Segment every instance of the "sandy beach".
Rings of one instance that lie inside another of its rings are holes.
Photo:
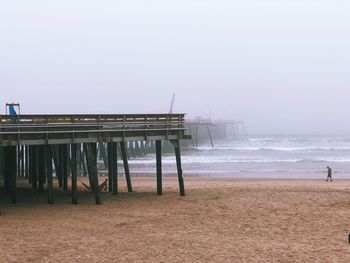
[[[189,177],[185,177],[186,197],[179,197],[177,179],[173,177],[164,177],[163,196],[156,196],[156,180],[152,177],[133,178],[134,193],[126,193],[126,187],[121,177],[121,193],[116,196],[106,193],[102,194],[103,205],[94,205],[93,193],[79,191],[79,205],[70,205],[70,193],[64,193],[56,189],[54,205],[45,204],[46,194],[39,195],[28,188],[19,190],[17,205],[10,204],[2,192],[0,203],[0,262],[7,262],[350,262],[350,246],[347,240],[350,229],[350,180],[341,180],[329,183],[319,180],[275,180]]]

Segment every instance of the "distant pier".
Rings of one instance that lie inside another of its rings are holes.
[[[215,139],[229,139],[233,140],[235,139],[244,138],[246,134],[245,126],[244,121],[234,120],[215,120],[200,118],[196,118],[198,119],[188,120],[186,123],[189,128],[190,133],[192,138],[192,147],[198,147],[202,142],[206,143],[209,141],[214,148]]]
[[[63,191],[68,191],[68,179],[71,178],[72,204],[78,204],[78,189],[77,184],[78,168],[83,169],[90,180],[88,186],[94,194],[96,204],[101,204],[100,191],[100,184],[98,180],[98,170],[97,161],[98,153],[108,171],[108,189],[113,194],[118,194],[118,171],[117,166],[118,148],[122,158],[128,191],[132,193],[132,186],[128,162],[129,149],[141,148],[142,152],[153,148],[156,152],[156,172],[157,194],[162,196],[162,141],[170,141],[175,151],[180,194],[184,197],[185,193],[181,162],[180,141],[192,138],[186,134],[185,114],[126,114],[123,115],[0,115],[0,172],[4,179],[5,192],[9,195],[12,203],[17,203],[16,177],[21,176],[27,178],[33,189],[37,189],[39,193],[43,193],[46,184],[48,203],[54,203],[53,188],[53,167],[60,187]]]

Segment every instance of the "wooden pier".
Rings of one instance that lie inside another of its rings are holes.
[[[78,204],[78,190],[77,185],[78,167],[83,167],[89,178],[89,188],[94,192],[96,204],[101,204],[100,191],[98,177],[97,156],[99,152],[108,170],[108,189],[113,194],[118,194],[118,175],[117,164],[118,146],[122,157],[128,191],[132,193],[132,186],[128,162],[128,145],[140,142],[153,142],[156,153],[156,171],[157,194],[162,195],[162,141],[170,141],[174,147],[176,158],[180,195],[184,197],[185,191],[181,163],[180,140],[190,139],[191,135],[185,135],[186,128],[184,114],[139,114],[135,115],[4,115],[0,115],[0,172],[4,179],[4,187],[6,192],[10,197],[12,203],[17,203],[16,184],[17,175],[27,178],[32,187],[40,193],[44,193],[44,187],[46,183],[48,203],[54,203],[53,188],[53,180],[57,178],[59,186],[63,191],[68,191],[68,178],[71,177],[72,204]],[[56,178],[52,177],[55,170]]]

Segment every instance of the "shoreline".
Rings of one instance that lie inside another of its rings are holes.
[[[183,174],[184,178],[192,178],[190,177],[199,178],[224,178],[231,179],[229,178],[238,179],[262,179],[260,180],[269,179],[277,179],[285,180],[292,179],[301,180],[305,179],[312,180],[319,180],[326,179],[327,175],[327,172],[302,172],[304,171],[296,172],[292,171],[290,172],[280,171],[270,172],[250,171],[244,172],[236,171],[230,172],[232,173],[226,171],[218,173],[219,172],[204,171],[198,172],[190,171],[190,172],[183,169]],[[350,180],[350,172],[343,172],[333,171],[333,180]],[[155,172],[150,171],[148,172],[132,172],[131,177],[155,177]],[[177,172],[163,172],[163,177],[177,177]],[[121,173],[117,178],[123,178],[125,174]],[[106,175],[106,173],[100,173],[100,175]]]

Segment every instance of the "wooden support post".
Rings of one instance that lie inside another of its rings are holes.
[[[37,145],[35,147],[35,168],[36,184],[36,190],[37,188],[39,192],[38,182],[39,184],[39,180],[40,164],[40,147],[41,146]]]
[[[208,125],[207,124],[207,129],[210,141],[211,143],[213,149],[214,147],[214,145],[210,130]]]
[[[112,191],[113,177],[112,166],[113,162],[112,149],[112,142],[108,142],[110,143],[107,143],[107,151],[108,163],[107,161],[108,167],[108,189],[110,193]]]
[[[77,144],[72,144],[71,147],[71,169],[72,175],[71,179],[72,189],[72,204],[77,204]]]
[[[30,185],[32,183],[33,173],[32,175],[33,171],[32,164],[33,152],[32,147],[34,146],[28,146],[28,160],[27,158],[28,166],[28,180]]]
[[[183,176],[182,168],[181,163],[181,158],[180,147],[179,140],[171,140],[172,144],[174,145],[176,158],[177,167],[178,177],[179,182],[180,194],[181,196],[185,196],[185,192]]]
[[[86,157],[89,175],[91,179],[91,187],[95,194],[95,198],[96,204],[101,204],[100,193],[98,180],[97,169],[97,157],[96,152],[97,152],[95,143],[88,143],[84,144],[84,150]]]
[[[25,178],[29,178],[29,146],[27,145],[25,145]]]
[[[38,146],[34,145],[32,147],[32,179],[32,185],[33,189],[37,189],[38,188],[37,184],[38,178]]]
[[[53,204],[53,178],[52,159],[53,161],[52,154],[52,150],[50,145],[45,145],[45,157],[44,159],[46,163],[45,169],[46,171],[47,183],[48,201],[49,204]]]
[[[39,184],[38,191],[39,193],[43,193],[43,187],[44,183],[46,166],[46,162],[44,161],[46,153],[45,150],[45,146],[41,145],[39,146],[37,146],[38,156],[38,178]]]
[[[57,179],[58,177],[59,187],[62,188],[63,186],[63,154],[64,156],[63,149],[63,145],[57,145],[58,151],[58,158],[57,163],[58,165],[56,171]]]
[[[69,178],[71,175],[71,149],[70,144],[67,144],[67,172]]]
[[[23,145],[21,146],[20,147],[21,160],[20,164],[21,170],[20,175],[23,177],[25,177],[25,146]]]
[[[62,168],[63,186],[63,191],[68,191],[68,161],[69,155],[68,148],[68,144],[63,144],[65,145],[62,145],[63,156],[62,157]]]
[[[127,184],[128,192],[132,192],[132,186],[131,181],[129,168],[127,156],[125,142],[121,141],[123,142],[120,142],[120,146],[122,154],[123,161],[125,173],[126,180]]]
[[[34,159],[33,154],[34,152],[33,147],[35,146],[28,146],[28,178],[29,184],[32,184],[33,180],[33,170],[34,172],[33,165],[33,157]]]
[[[4,160],[5,176],[7,177],[8,183],[9,192],[11,196],[11,200],[12,204],[17,202],[16,193],[16,186],[17,166],[17,151],[16,146],[6,146],[8,147],[4,147]]]
[[[156,158],[157,176],[157,193],[158,195],[162,195],[162,154],[161,152],[162,142],[161,140],[157,140],[156,143]]]
[[[117,143],[113,142],[112,147],[112,154],[113,158],[112,167],[112,187],[112,191],[114,195],[118,194],[118,164],[117,166],[118,158]]]
[[[113,142],[111,142],[107,144],[108,158],[108,174],[109,180],[108,178],[109,184],[109,192],[113,192],[113,194],[117,194],[118,192],[118,187],[117,168],[117,163],[118,159],[117,148],[117,143]]]
[[[117,172],[118,174],[117,167],[117,143],[113,142],[107,144],[108,154],[108,168],[109,186],[109,190],[111,193],[112,191],[114,195],[118,193],[118,179]]]
[[[21,162],[21,153],[20,148],[21,146],[19,145],[17,146],[16,147],[16,162],[17,170],[16,168],[17,173],[17,177],[20,177],[21,176],[20,172],[21,170],[20,166],[21,166],[20,160]]]

